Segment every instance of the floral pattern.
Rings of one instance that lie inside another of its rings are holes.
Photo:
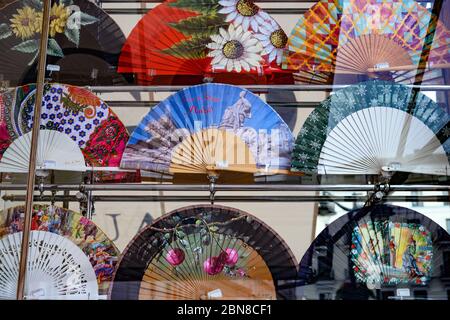
[[[241,72],[241,70],[249,71],[253,68],[260,68],[260,66],[262,47],[258,40],[252,36],[250,32],[246,31],[240,26],[236,28],[231,24],[227,30],[219,29],[220,35],[212,35],[211,38],[213,42],[207,45],[208,48],[212,50],[208,55],[214,58],[211,63],[215,69],[225,69],[229,72],[234,71]]]
[[[99,286],[100,294],[106,294],[108,289],[119,254],[118,250],[113,243],[92,221],[73,211],[66,209],[50,205],[34,205],[32,215],[31,230],[44,231],[54,233],[67,238],[76,244],[86,255],[91,263],[96,275]],[[7,210],[5,217],[4,224],[0,225],[0,236],[23,231],[24,206],[19,206]]]

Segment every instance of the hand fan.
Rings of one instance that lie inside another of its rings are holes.
[[[95,292],[97,294],[105,294],[107,293],[119,253],[113,242],[108,238],[104,232],[91,221],[80,214],[70,210],[50,205],[34,205],[32,219],[31,230],[41,232],[45,231],[51,234],[58,235],[58,238],[63,237],[64,240],[74,244],[86,258],[97,280],[98,288]],[[2,214],[0,229],[0,235],[14,234],[23,230],[25,206],[18,206],[5,210]]]
[[[285,171],[289,166],[293,137],[288,127],[273,109],[252,93],[244,89],[224,84],[205,84],[187,88],[176,93],[160,103],[148,113],[134,131],[128,143],[122,158],[121,167],[129,169],[140,169],[165,173],[215,175],[219,172],[230,171],[252,173],[260,172],[270,174]]]
[[[384,173],[399,171],[423,174],[440,175],[448,175],[450,171],[448,157],[450,150],[449,140],[450,132],[448,113],[428,97],[405,86],[382,81],[370,81],[361,84],[350,86],[336,92],[311,113],[305,122],[297,138],[293,153],[292,170],[320,174],[353,174],[376,175]]]
[[[409,288],[412,294],[415,289],[427,291],[429,299],[448,299],[443,284],[445,275],[444,270],[446,264],[444,252],[449,251],[450,235],[435,222],[421,214],[409,209],[391,205],[375,205],[354,210],[339,218],[322,231],[313,242],[300,262],[299,293],[303,299],[318,299],[319,295],[328,295],[330,299],[382,299],[382,295],[376,291],[395,290],[399,288]]]
[[[55,81],[77,85],[104,85],[125,84],[129,81],[116,72],[119,54],[125,40],[123,33],[111,17],[93,3],[87,0],[57,0],[52,2],[47,63],[51,70],[50,78]],[[13,86],[36,82],[36,70],[42,19],[42,2],[38,0],[17,0],[0,9],[0,50],[2,54],[0,61],[0,75]]]
[[[276,82],[278,78],[289,77],[290,72],[281,71],[281,58],[287,42],[287,36],[275,20],[257,6],[250,0],[169,0],[155,7],[140,20],[127,39],[119,60],[119,72],[134,73],[138,82],[142,84],[176,84],[192,84],[204,82],[204,78],[217,82],[224,82],[237,84],[267,82]]]
[[[440,20],[436,22],[429,11],[415,0],[384,0],[380,1],[334,0],[321,0],[307,11],[299,20],[289,38],[288,47],[283,58],[283,67],[299,71],[295,79],[301,82],[324,83],[333,82],[333,75],[342,74],[362,74],[403,83],[413,83],[417,74],[422,74],[424,83],[436,80],[436,70],[425,72],[433,68],[450,68],[450,51],[448,45],[450,38],[450,33]],[[426,70],[417,70],[421,59],[426,62]],[[433,32],[430,44],[425,40],[429,31]]]
[[[69,85],[49,84],[45,86],[41,118],[41,129],[39,140],[42,162],[37,164],[49,169],[85,171],[87,167],[101,167],[105,169],[118,167],[128,138],[128,134],[125,127],[112,110],[98,97],[86,89]],[[35,85],[26,85],[0,94],[1,119],[0,124],[1,142],[2,150],[6,150],[1,154],[0,169],[9,172],[26,172],[28,167],[28,155],[35,100]],[[20,161],[14,161],[18,154],[20,155]],[[84,155],[84,159],[79,157]]]
[[[294,279],[296,274],[295,259],[286,244],[270,227],[251,215],[232,208],[206,205],[186,207],[172,212],[156,220],[152,224],[141,231],[127,246],[117,266],[110,294],[111,299],[277,299],[290,299],[295,293],[290,289],[283,288],[283,284]]]
[[[30,235],[29,248],[29,255],[27,266],[25,282],[25,299],[98,299],[98,287],[94,271],[87,257],[74,243],[63,237],[53,233],[41,231],[32,231]],[[0,268],[2,276],[0,280],[0,299],[16,299],[20,255],[22,236],[22,232],[4,236],[0,241]]]

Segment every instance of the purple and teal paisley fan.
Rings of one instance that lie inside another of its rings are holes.
[[[298,136],[294,147],[292,159],[292,170],[313,174],[377,174],[398,171],[436,175],[449,175],[450,134],[449,113],[427,96],[403,85],[382,81],[370,81],[347,87],[334,93],[309,115]]]

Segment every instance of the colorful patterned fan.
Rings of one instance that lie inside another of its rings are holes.
[[[50,84],[45,86],[45,91],[41,116],[41,133],[39,143],[42,150],[41,164],[44,169],[75,170],[84,171],[87,167],[101,167],[106,170],[110,167],[118,167],[128,138],[128,134],[123,124],[106,104],[91,92],[83,88],[73,86],[57,84]],[[29,133],[32,127],[35,98],[35,85],[29,85],[0,93],[0,108],[1,112],[0,123],[0,141],[1,151],[0,170],[8,172],[27,172],[30,140]],[[80,163],[80,153],[84,156],[84,160]],[[23,155],[19,158],[13,156],[19,153]],[[64,154],[67,150],[72,150],[72,152]]]
[[[129,81],[116,72],[119,54],[125,41],[125,37],[117,24],[100,8],[88,0],[57,0],[52,2],[47,64],[55,66],[51,68],[50,78],[55,81],[77,85],[104,85],[125,84]],[[37,0],[17,0],[0,9],[0,50],[2,54],[0,58],[0,79],[9,81],[10,86],[16,86],[36,82],[36,69],[42,18],[42,2]]]
[[[396,171],[436,175],[449,175],[450,134],[449,115],[445,110],[423,94],[414,92],[408,87],[381,81],[371,81],[344,88],[336,92],[311,113],[305,122],[297,138],[293,153],[292,170],[311,173],[326,174],[354,174],[375,175]]]
[[[274,299],[292,299],[295,293],[290,289],[282,289],[284,283],[296,278],[295,259],[286,244],[270,227],[249,214],[232,208],[206,205],[187,207],[172,212],[158,219],[139,233],[130,243],[124,252],[115,273],[110,295],[112,299]]]
[[[132,134],[122,158],[121,167],[131,169],[140,169],[165,173],[214,175],[220,172],[229,172],[264,173],[268,174],[285,172],[289,167],[293,137],[288,127],[273,109],[252,93],[244,89],[224,84],[205,84],[187,88],[178,92],[159,104],[147,114]]]
[[[296,80],[305,83],[333,83],[333,76],[340,74],[362,74],[403,83],[413,83],[417,74],[422,74],[424,83],[438,81],[437,77],[442,77],[440,71],[435,68],[450,68],[450,52],[448,44],[450,40],[450,32],[440,21],[436,22],[429,11],[414,0],[383,0],[379,1],[337,0],[321,0],[300,18],[289,39],[288,46],[283,61],[284,68],[297,70]],[[417,70],[421,57],[426,63],[426,69]],[[434,31],[431,44],[425,42],[428,32]]]
[[[46,231],[60,236],[77,246],[86,257],[92,269],[97,280],[99,291],[95,294],[106,294],[110,285],[119,253],[113,242],[90,220],[75,212],[70,210],[50,205],[34,205],[32,219],[31,230],[38,231]],[[25,208],[23,205],[5,210],[1,216],[0,235],[14,234],[22,231]]]
[[[41,231],[32,231],[30,235],[29,248],[29,256],[25,280],[25,299],[98,299],[98,287],[95,275],[88,258],[74,243],[63,237],[53,233]],[[16,299],[22,236],[22,232],[8,235],[0,239],[0,271],[2,275],[0,279],[0,299]]]
[[[320,294],[331,299],[382,299],[382,291],[391,290],[394,297],[396,288],[409,289],[412,296],[414,289],[426,291],[430,299],[448,299],[443,285],[438,285],[446,276],[444,272],[447,263],[445,254],[450,248],[450,235],[436,223],[423,215],[410,209],[389,205],[377,205],[352,211],[332,223],[318,235],[301,260],[300,266],[299,299],[318,299]]]
[[[281,58],[287,42],[287,36],[275,20],[257,6],[250,0],[168,0],[157,6],[144,16],[128,37],[119,60],[119,72],[134,73],[138,82],[142,84],[176,84],[194,84],[208,81],[232,83],[236,84],[287,81],[292,81],[290,72],[281,70]]]

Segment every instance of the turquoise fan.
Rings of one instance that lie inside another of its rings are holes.
[[[450,131],[448,113],[428,97],[405,86],[382,81],[371,81],[347,87],[334,93],[309,115],[298,136],[294,148],[292,159],[292,170],[313,174],[353,174],[376,175],[388,172],[405,172],[436,175],[450,175],[449,159],[450,145],[449,141]]]

